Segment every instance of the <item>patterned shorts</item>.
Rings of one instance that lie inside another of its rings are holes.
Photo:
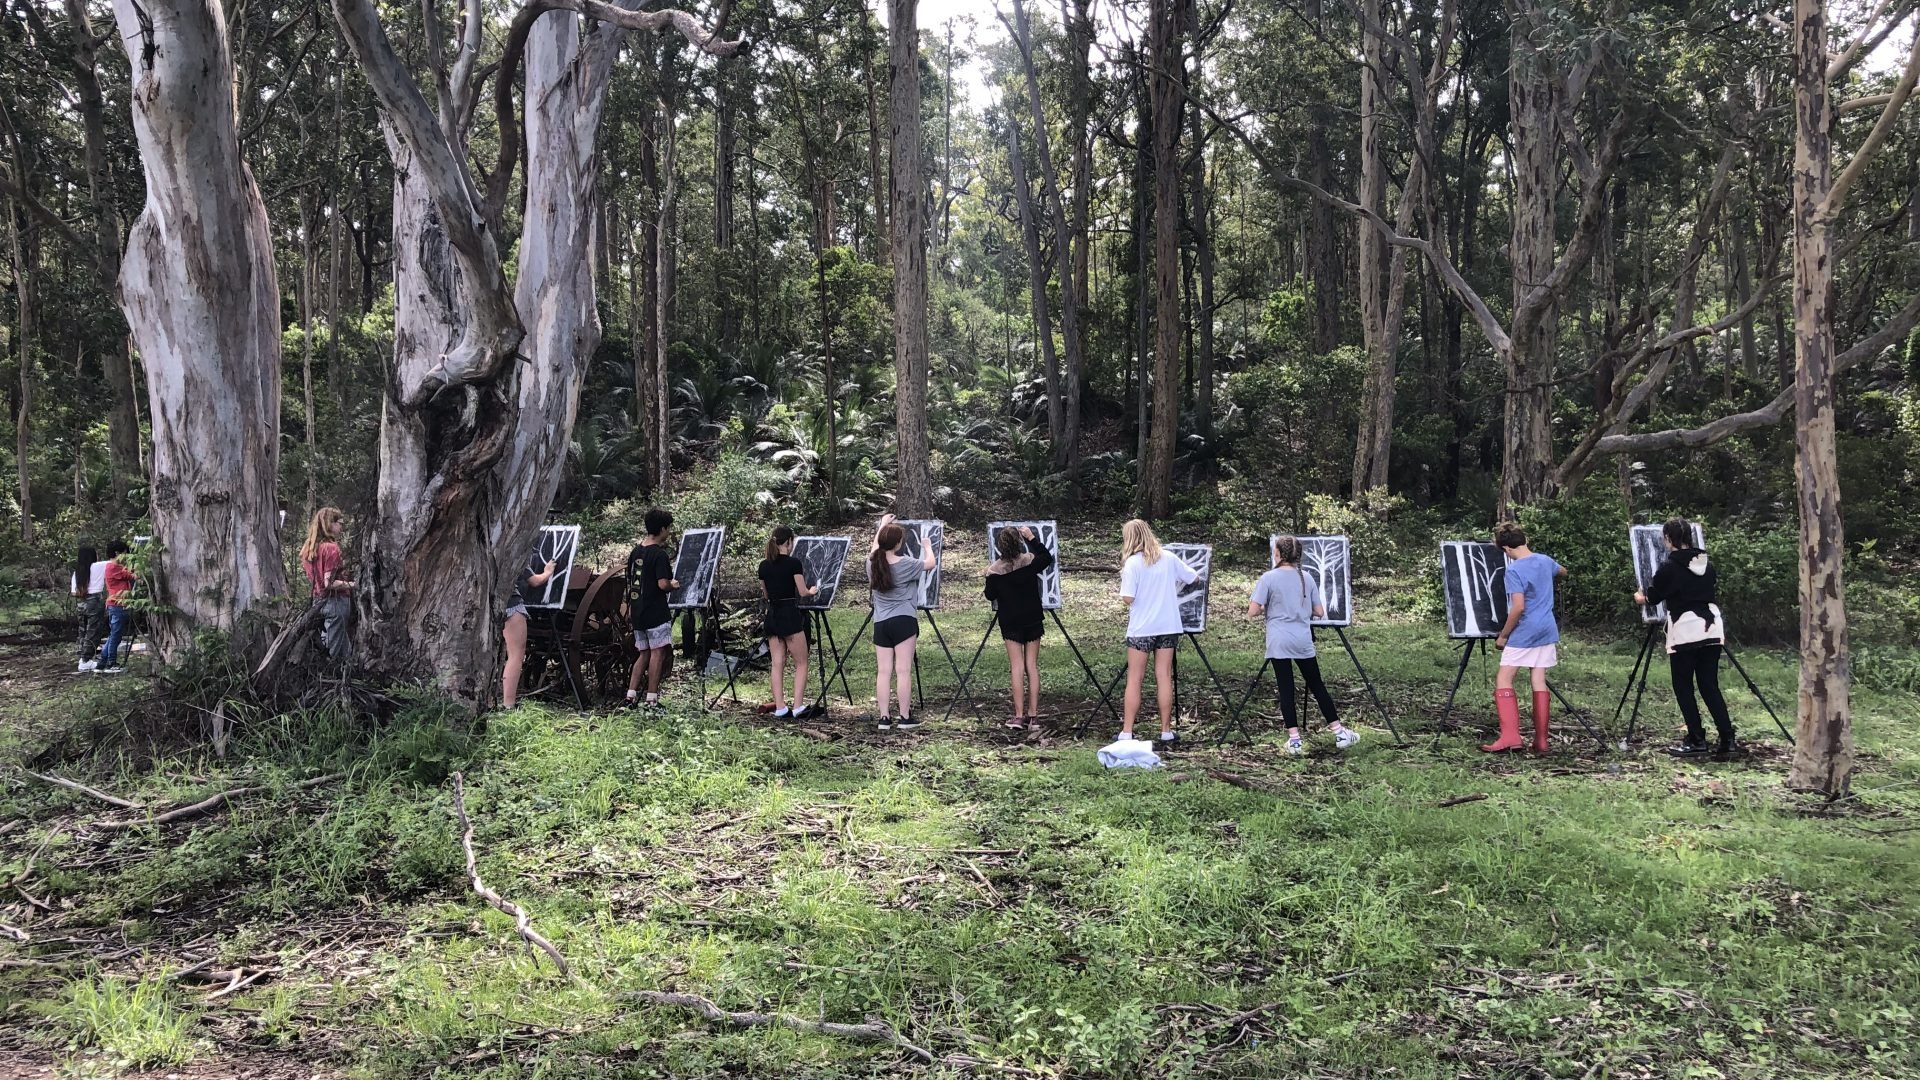
[[[1176,648],[1179,640],[1179,634],[1163,634],[1126,638],[1126,645],[1129,649],[1152,653],[1159,650]]]
[[[636,650],[664,649],[670,647],[672,642],[672,623],[670,621],[648,629],[636,629],[634,633],[634,642]]]

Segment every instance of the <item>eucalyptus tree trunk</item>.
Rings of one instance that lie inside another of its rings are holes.
[[[109,294],[114,290],[121,265],[120,220],[109,164],[105,104],[97,72],[98,43],[85,0],[65,0],[73,30],[76,101],[81,118],[90,204],[94,220],[93,253],[96,277]],[[131,356],[126,335],[117,335],[116,343],[101,354],[102,370],[111,397],[108,418],[108,450],[115,513],[124,512],[127,493],[135,478],[143,478],[139,423]]]
[[[23,236],[22,214],[8,209],[8,239],[18,318],[15,346],[18,376],[15,423],[15,449],[20,540],[24,546],[35,542],[31,477],[31,421],[35,375],[34,354],[38,337],[36,298],[37,273],[33,264],[38,258],[29,255]],[[23,186],[28,182],[28,172],[22,167],[18,172]]]
[[[1070,388],[1073,416],[1079,421],[1087,378],[1084,366],[1086,355],[1090,257],[1089,227],[1092,191],[1092,135],[1090,131],[1093,102],[1090,68],[1090,53],[1094,34],[1090,0],[1061,0],[1061,13],[1067,41],[1067,132],[1072,139],[1070,232],[1072,237],[1071,297],[1063,296],[1062,303],[1073,307],[1080,330],[1077,346],[1082,366],[1073,373],[1078,383]],[[1083,453],[1077,439],[1070,449],[1069,476],[1078,477]]]
[[[145,175],[146,203],[130,233],[119,276],[121,304],[147,372],[153,445],[150,515],[163,562],[152,595],[172,612],[154,621],[155,639],[165,659],[180,656],[200,627],[240,632],[233,645],[244,653],[254,644],[242,621],[257,605],[286,591],[277,508],[281,361],[279,292],[265,207],[241,155],[234,113],[234,80],[224,12],[218,0],[115,0],[115,21],[131,62],[133,123]]]
[[[918,66],[917,0],[889,0],[890,46],[889,50],[891,179],[890,206],[894,284],[895,391],[897,464],[895,511],[902,517],[927,517],[933,508],[927,404],[929,363],[927,270],[925,240],[927,216],[924,181],[921,93]]]
[[[1019,130],[1010,110],[1007,125],[1008,161],[1029,271],[1031,309],[1037,346],[1040,352],[1047,396],[1049,436],[1054,445],[1056,461],[1060,458],[1064,429],[1059,358],[1054,343],[1047,288],[1047,264],[1043,262],[1038,228],[1020,142]]]
[[[395,162],[396,356],[383,409],[381,490],[359,594],[360,642],[373,670],[395,677],[430,678],[443,690],[469,701],[486,701],[494,681],[494,615],[535,535],[557,486],[586,364],[599,338],[593,276],[596,221],[594,137],[621,28],[675,29],[712,53],[730,54],[739,43],[720,43],[679,11],[631,12],[591,0],[539,0],[516,15],[495,83],[501,158],[484,201],[466,166],[470,92],[483,36],[478,0],[466,4],[460,51],[449,75],[434,26],[427,35],[440,108],[430,107],[382,29],[371,0],[334,0],[340,24],[370,80],[385,118]],[[511,97],[522,57],[526,65],[526,206],[516,279],[509,292],[497,230],[523,137]],[[599,21],[584,37],[577,11]]]
[[[1796,745],[1787,785],[1839,797],[1848,793],[1855,765],[1849,694],[1850,656],[1843,576],[1844,547],[1834,408],[1834,334],[1830,305],[1833,247],[1830,232],[1834,206],[1826,12],[1824,0],[1795,0],[1794,11],[1796,133],[1791,208],[1795,369],[1793,388],[1800,543],[1800,662]]]
[[[1032,53],[1032,39],[1023,0],[1014,0],[1016,42],[1021,54],[1046,209],[1055,236],[1054,253],[1061,293],[1060,314],[1066,361],[1063,391],[1058,406],[1060,419],[1054,430],[1053,466],[1066,472],[1071,480],[1078,479],[1082,403],[1081,390],[1086,368],[1083,338],[1080,327],[1080,301],[1075,291],[1074,274],[1078,248],[1085,246],[1085,234],[1069,228],[1064,198],[1053,158],[1037,72]],[[1055,411],[1056,390],[1050,382],[1050,422]]]
[[[1179,228],[1180,206],[1180,165],[1178,151],[1183,93],[1179,81],[1183,75],[1181,4],[1176,0],[1153,0],[1149,7],[1151,71],[1148,76],[1153,120],[1155,308],[1151,429],[1137,506],[1141,517],[1159,520],[1170,513],[1179,416],[1178,368],[1181,337]]]
[[[1555,202],[1559,182],[1559,115],[1554,68],[1535,42],[1535,34],[1545,30],[1545,20],[1524,0],[1509,2],[1512,60],[1509,75],[1510,131],[1514,180],[1510,226],[1513,308],[1503,413],[1503,457],[1498,511],[1503,517],[1547,494],[1552,460],[1550,383],[1557,340],[1557,303],[1531,303],[1529,298],[1555,267]]]

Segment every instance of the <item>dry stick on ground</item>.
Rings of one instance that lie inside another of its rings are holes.
[[[1488,799],[1489,795],[1485,793],[1474,793],[1440,801],[1436,805],[1439,809]]]
[[[148,818],[124,820],[105,820],[92,823],[93,828],[112,830],[129,829],[144,826],[169,824],[199,816],[221,808],[236,797],[272,790],[269,786],[257,785],[237,788],[222,792],[195,803],[179,807]],[[286,790],[302,790],[344,778],[346,773],[336,773],[300,781],[288,786]]]
[[[118,797],[74,781],[51,775],[41,774],[23,769],[24,774],[45,783],[80,793],[121,808],[132,810],[141,810],[145,808],[143,804]]]
[[[485,884],[479,875],[473,840],[474,829],[465,808],[463,790],[463,775],[459,770],[451,774],[454,809],[462,830],[461,842],[465,856],[467,873],[474,891],[496,909],[515,918],[517,931],[524,940],[545,952],[554,963],[562,976],[571,977],[571,969],[557,947],[533,929],[528,914],[518,905],[505,899]]]
[[[707,998],[695,994],[649,991],[636,991],[623,996],[645,1003],[678,1007],[696,1012],[711,1022],[743,1027],[764,1027],[781,1026],[798,1031],[890,1045],[910,1053],[924,1063],[932,1064],[936,1060],[931,1053],[909,1041],[884,1022],[849,1024],[809,1020],[790,1015],[753,1012],[727,1012]]]

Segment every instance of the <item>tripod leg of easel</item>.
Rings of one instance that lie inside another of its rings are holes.
[[[1476,644],[1484,648],[1484,639],[1466,639],[1463,644],[1460,660],[1456,670],[1455,678],[1451,684],[1443,710],[1436,724],[1432,749],[1438,750],[1440,735],[1447,730],[1447,723],[1452,713],[1458,690],[1462,684]]]
[[[835,658],[835,671],[823,682],[817,703],[823,707],[830,692],[830,688],[835,676],[839,677],[847,694],[850,706],[855,703],[844,674],[844,666],[851,653],[872,623],[872,615],[869,611],[844,652],[840,652]]]
[[[1237,707],[1230,706],[1232,718],[1218,741],[1222,743],[1227,742],[1227,731],[1238,730],[1244,744],[1250,745],[1253,741],[1250,734],[1246,729],[1244,719],[1246,710],[1254,693],[1259,687],[1263,676],[1270,662],[1263,660],[1261,667],[1250,680]]]
[[[1791,746],[1796,742],[1791,732],[1774,711],[1772,707],[1730,648],[1723,644],[1723,651],[1747,684],[1749,689],[1773,719]]]
[[[996,611],[990,618],[981,640],[973,655],[956,691],[950,698],[947,709],[942,718],[943,723],[949,718],[961,695],[966,690],[982,654],[994,628],[997,624],[998,615]],[[976,721],[980,720],[977,704],[975,708]]]
[[[1650,626],[1643,654],[1644,661],[1641,667],[1635,692],[1627,730],[1621,744],[1623,751],[1630,745],[1637,727],[1637,722],[1654,659],[1654,639]]]
[[[1617,723],[1619,717],[1625,710],[1627,701],[1637,684],[1641,682],[1644,673],[1643,668],[1647,663],[1652,638],[1653,624],[1649,624],[1627,682],[1623,687],[1622,693],[1616,704],[1616,709],[1612,716],[1612,722]],[[1627,738],[1631,738],[1633,725],[1629,724]]]
[[[1229,725],[1238,726],[1238,714],[1234,707],[1231,695],[1222,682],[1195,634],[1189,633],[1187,635],[1209,676],[1224,707],[1229,711]],[[1242,729],[1242,737],[1251,740]]]
[[[1589,736],[1593,738],[1603,752],[1609,749],[1603,732],[1596,728],[1583,711],[1575,707],[1555,685],[1549,682],[1549,689],[1559,701],[1565,713],[1574,716],[1585,729]]]
[[[1392,734],[1396,745],[1401,746],[1405,745],[1394,724],[1379,698],[1368,674],[1364,669],[1343,627],[1336,626],[1334,628],[1357,672],[1360,676],[1373,704]]]
[[[974,699],[957,662],[932,611],[927,611],[928,624],[932,627],[937,641],[952,671],[959,683],[958,693],[965,695],[978,721],[980,713],[978,702]],[[916,678],[918,678],[918,654],[916,650]]]
[[[1110,715],[1116,715],[1116,723],[1124,724],[1124,719],[1117,716],[1111,705],[1111,699],[1116,689],[1127,675],[1127,668],[1123,665],[1107,683],[1101,697],[1101,702],[1107,704]],[[1075,730],[1076,734],[1083,734],[1092,721],[1094,714],[1093,710],[1089,710]]]
[[[1068,644],[1091,688],[1098,692],[1102,690],[1100,681],[1060,618],[1057,609],[1049,612],[1061,634]],[[1101,694],[1096,708],[1104,706],[1115,721],[1119,722],[1118,713],[1113,709],[1110,698],[1111,692],[1111,683]]]

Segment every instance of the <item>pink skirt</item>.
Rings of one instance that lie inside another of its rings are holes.
[[[1538,669],[1552,668],[1557,665],[1557,645],[1550,644],[1541,646],[1525,648],[1507,647],[1500,652],[1499,664],[1503,667]]]

